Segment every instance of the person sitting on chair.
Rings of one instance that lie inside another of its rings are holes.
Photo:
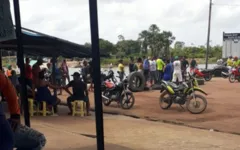
[[[75,101],[76,100],[84,100],[82,101],[86,102],[87,108],[86,107],[87,111],[87,115],[90,115],[89,112],[90,105],[88,97],[88,92],[86,83],[85,83],[81,80],[80,75],[78,72],[76,72],[71,76],[73,76],[73,80],[69,82],[69,84],[64,88],[68,94],[70,94],[71,95],[67,98],[67,102],[70,112],[67,114],[71,115],[73,110],[72,111],[72,106],[71,102]],[[73,93],[70,92],[69,89],[71,86],[72,88]]]
[[[48,87],[52,88],[53,89],[58,89],[62,88],[51,84],[50,82],[45,80],[45,75],[44,77],[45,71],[43,70],[39,73],[38,77],[40,78],[38,80],[39,84],[38,82],[37,92],[35,98],[38,102],[45,101],[46,101],[48,105],[56,106],[57,105],[61,102],[57,97],[52,95],[51,92]]]

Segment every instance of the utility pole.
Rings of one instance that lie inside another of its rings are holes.
[[[101,72],[100,61],[99,40],[98,21],[98,15],[97,4],[97,0],[89,0],[90,21],[91,36],[92,50],[92,57],[93,69],[93,73],[94,89],[95,109],[96,130],[97,138],[97,150],[103,150],[105,149],[104,144],[104,133],[103,114],[102,102],[101,83],[100,76]]]
[[[207,70],[208,66],[208,58],[210,46],[210,37],[211,25],[211,21],[212,7],[212,0],[210,0],[209,10],[209,14],[208,27],[207,42],[206,58],[206,67],[205,67]]]

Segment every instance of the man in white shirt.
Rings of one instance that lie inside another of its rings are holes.
[[[181,63],[179,59],[178,60],[178,55],[177,57],[176,55],[175,60],[173,63],[173,71],[174,69],[173,73],[173,77],[172,82],[175,82],[176,84],[177,80],[179,84],[180,82],[181,84],[182,80],[181,65]]]
[[[154,80],[154,84],[158,83],[157,82],[157,73],[156,69],[157,71],[156,61],[154,57],[153,56],[152,60],[149,60],[150,64],[150,81],[152,86]]]

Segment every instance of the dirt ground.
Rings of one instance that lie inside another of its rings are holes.
[[[130,110],[122,110],[121,108],[117,108],[114,103],[107,107],[104,106],[104,112],[113,113],[124,115],[131,116],[153,120],[158,121],[169,122],[183,124],[189,126],[207,129],[212,129],[231,133],[240,134],[240,104],[240,84],[236,82],[237,83],[231,83],[226,79],[219,78],[215,78],[209,82],[205,82],[205,85],[200,87],[208,93],[207,99],[208,105],[207,109],[201,114],[196,115],[190,114],[187,110],[183,110],[180,106],[174,105],[168,110],[162,110],[159,105],[159,101],[160,91],[150,91],[144,92],[134,93],[135,97],[135,103],[134,107]],[[93,94],[90,94],[91,106],[94,110],[94,103]],[[64,94],[61,98],[63,101],[66,100],[67,95]]]
[[[223,133],[219,133],[179,126],[156,122],[148,121],[141,119],[136,119],[129,117],[118,115],[110,115],[104,114],[104,131],[105,149],[108,150],[169,150],[167,149],[176,150],[217,150],[230,150],[239,149],[239,142],[240,136]],[[32,127],[45,134],[47,139],[46,150],[96,150],[96,139],[95,116],[84,117],[76,116],[74,117],[66,115],[67,107],[59,106],[59,117],[55,117],[49,116],[45,117],[39,116],[34,116],[31,121]]]

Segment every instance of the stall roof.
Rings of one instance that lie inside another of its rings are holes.
[[[24,49],[24,53],[28,55],[35,56],[50,57],[57,56],[55,57],[62,56],[66,58],[70,58],[74,57],[85,58],[91,57],[91,49],[83,45],[78,44],[65,40],[45,34],[25,28],[22,28],[22,41]],[[18,47],[17,46],[17,41],[18,40],[15,39],[11,40],[0,42],[0,49],[8,50],[13,51],[17,51]],[[101,50],[101,56],[106,56],[108,55]]]

